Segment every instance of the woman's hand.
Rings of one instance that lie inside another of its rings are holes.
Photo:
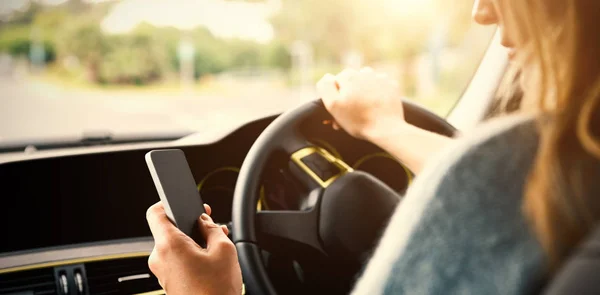
[[[336,123],[351,135],[355,137],[368,140],[377,145],[398,159],[414,173],[419,173],[428,159],[445,147],[453,140],[449,138],[411,125],[404,120],[403,105],[398,84],[385,75],[376,73],[367,68],[360,71],[350,70],[345,70],[336,76],[329,74],[325,75],[317,84],[317,90],[322,99],[325,106],[334,118]]]
[[[397,83],[386,75],[375,73],[370,67],[359,71],[348,69],[335,76],[327,74],[317,83],[317,90],[325,106],[334,118],[336,123],[352,136],[363,139],[370,139],[376,137],[390,128],[397,128],[401,124],[405,123],[403,113],[402,101],[400,97],[400,91]]]
[[[242,294],[242,283],[241,270],[238,262],[236,248],[227,236],[228,232],[226,227],[215,224],[210,217],[211,209],[207,204],[204,209],[208,214],[203,214],[198,221],[200,230],[207,243],[207,248],[203,249],[190,238],[173,225],[167,217],[162,204],[158,202],[149,208],[147,212],[147,220],[155,240],[155,245],[148,262],[151,271],[155,274],[166,293],[170,295],[205,294],[227,294],[238,295]]]

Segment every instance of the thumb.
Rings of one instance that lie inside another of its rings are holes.
[[[231,242],[225,233],[223,228],[219,225],[213,222],[212,218],[206,214],[202,214],[200,218],[199,226],[202,234],[206,242],[207,251],[211,251],[211,248],[217,247],[224,242],[232,243]]]
[[[334,101],[338,99],[340,95],[339,91],[339,87],[334,76],[330,74],[326,74],[317,84],[317,92],[324,104],[327,109],[331,109],[331,105],[332,105]]]

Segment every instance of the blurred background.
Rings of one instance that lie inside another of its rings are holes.
[[[445,117],[457,101],[472,77],[496,28],[476,26],[470,19],[472,0],[182,0],[1,0],[0,5],[0,143],[20,141],[38,141],[81,136],[87,132],[105,132],[111,134],[159,134],[173,132],[192,132],[212,129],[279,112],[305,101],[315,99],[314,83],[326,73],[336,73],[345,68],[369,66],[389,74],[400,83],[404,95]]]

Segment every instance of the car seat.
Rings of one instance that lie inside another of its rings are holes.
[[[600,226],[594,230],[590,236],[558,272],[546,287],[542,294],[546,295],[569,294],[585,295],[588,294],[600,294]]]

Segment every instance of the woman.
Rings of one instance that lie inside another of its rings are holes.
[[[542,282],[554,273],[595,226],[600,216],[600,187],[597,180],[600,175],[600,37],[597,20],[600,16],[600,0],[480,0],[475,3],[473,17],[479,24],[498,24],[503,33],[503,45],[511,49],[513,64],[520,72],[524,94],[522,107],[531,110],[522,116],[505,118],[453,143],[447,139],[412,126],[403,121],[398,89],[392,81],[369,70],[344,72],[336,76],[326,75],[317,86],[326,106],[340,127],[357,137],[369,140],[401,159],[419,174],[392,219],[365,271],[353,290],[355,294],[405,293],[410,294],[466,293],[481,294],[526,294],[539,290]],[[240,294],[241,276],[234,247],[225,236],[226,230],[215,225],[206,214],[199,222],[209,244],[206,250],[201,249],[169,223],[158,203],[148,210],[148,220],[157,244],[148,263],[169,294]],[[450,145],[422,169],[424,159]]]

